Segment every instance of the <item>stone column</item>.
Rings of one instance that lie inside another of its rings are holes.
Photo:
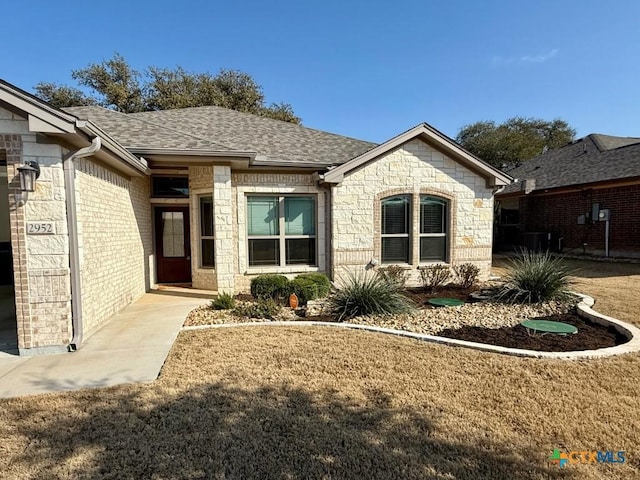
[[[217,288],[218,292],[223,292],[234,293],[234,255],[233,232],[231,170],[229,166],[215,165],[213,174],[214,178],[214,209],[215,213],[214,224],[215,246],[215,267],[217,279]]]

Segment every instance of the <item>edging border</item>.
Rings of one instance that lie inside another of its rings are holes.
[[[366,325],[343,323],[307,321],[273,321],[217,324],[211,325],[183,326],[182,331],[193,331],[209,329],[255,326],[321,326],[368,331],[410,338],[428,342],[468,348],[490,352],[522,357],[568,360],[591,359],[602,358],[636,352],[640,351],[640,329],[623,321],[598,313],[591,308],[595,302],[593,298],[587,295],[574,293],[582,299],[576,307],[577,313],[600,325],[613,327],[620,333],[630,339],[626,343],[616,346],[593,350],[561,352],[550,352],[510,348],[431,335]]]

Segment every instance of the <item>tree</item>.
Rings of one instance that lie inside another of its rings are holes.
[[[92,93],[88,96],[81,89],[42,82],[35,86],[36,95],[58,107],[85,105],[97,105],[126,113],[213,105],[297,124],[301,123],[301,119],[295,115],[290,104],[276,103],[266,106],[262,87],[248,74],[240,71],[221,69],[217,75],[206,73],[190,73],[179,66],[174,69],[151,66],[142,73],[132,68],[121,55],[115,54],[113,58],[72,72],[72,78]]]
[[[481,121],[462,127],[456,137],[456,141],[466,149],[475,155],[494,166],[500,168],[528,160],[541,154],[548,149],[558,148],[574,140],[576,132],[567,122],[559,119],[548,121],[533,118],[513,117],[498,125],[493,121]]]
[[[40,82],[34,87],[36,91],[36,95],[55,107],[59,108],[76,106],[97,105],[97,100],[91,97],[86,95],[79,89],[47,82]]]

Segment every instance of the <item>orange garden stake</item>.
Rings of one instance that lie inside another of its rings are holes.
[[[294,293],[292,293],[289,298],[289,304],[292,309],[296,309],[298,306],[298,298],[296,294]]]

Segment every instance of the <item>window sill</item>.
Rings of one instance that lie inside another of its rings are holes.
[[[435,265],[440,265],[451,266],[451,263],[445,261],[439,260],[436,260],[432,261],[422,261],[417,267],[418,269],[423,268],[429,267]]]
[[[380,268],[393,267],[397,267],[401,268],[405,270],[410,270],[414,268],[414,266],[410,264],[404,263],[381,263],[376,267]]]
[[[251,267],[247,268],[244,274],[248,275],[261,274],[271,273],[284,274],[303,273],[314,272],[319,272],[320,270],[318,266],[295,265],[280,267],[282,266],[255,267]]]

